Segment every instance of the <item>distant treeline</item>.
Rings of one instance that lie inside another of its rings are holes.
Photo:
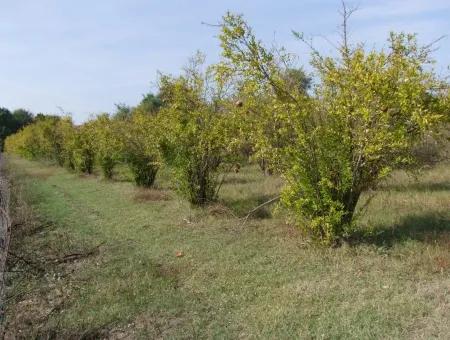
[[[25,109],[18,109],[11,112],[11,111],[5,108],[0,107],[0,150],[3,151],[4,142],[7,136],[11,135],[15,133],[25,126],[33,122],[33,114]]]

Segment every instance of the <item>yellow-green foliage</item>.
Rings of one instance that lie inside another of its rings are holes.
[[[75,128],[75,134],[72,148],[72,152],[74,165],[76,170],[80,172],[90,174],[93,172],[95,161],[95,126],[93,120]]]
[[[67,148],[69,144],[69,140],[73,134],[73,126],[70,118],[62,118],[54,116],[43,116],[36,120],[36,122],[27,126],[16,134],[9,137],[6,141],[5,146],[5,150],[11,153],[15,153],[29,159],[46,159],[54,161],[61,165],[65,164],[66,159],[69,155]]]
[[[5,152],[13,154],[16,154],[29,159],[33,158],[33,153],[31,149],[30,151],[30,146],[35,145],[32,141],[33,137],[33,125],[26,127],[19,132],[15,134],[8,136],[5,141]]]
[[[60,165],[83,172],[91,173],[94,165],[94,142],[95,138],[93,121],[86,123],[78,127],[74,127],[71,119],[66,117],[62,118],[54,116],[43,116],[36,120],[36,122],[26,127],[18,133],[8,138],[6,145],[6,152],[15,153],[30,159],[43,159],[53,161]]]
[[[93,140],[97,164],[98,162],[105,178],[112,178],[114,166],[122,159],[123,144],[119,135],[119,121],[111,119],[107,114],[101,114],[92,122],[93,132]]]
[[[436,125],[442,116],[439,94],[434,91],[441,84],[430,68],[429,49],[420,47],[413,35],[391,34],[387,51],[366,51],[362,46],[350,47],[344,43],[339,50],[340,55],[336,58],[324,57],[313,51],[313,65],[318,82],[310,94],[291,86],[284,76],[293,58],[283,50],[268,50],[255,37],[250,28],[241,17],[229,14],[224,17],[221,36],[224,60],[222,67],[228,73],[233,72],[241,77],[247,101],[240,110],[243,117],[250,111],[258,110],[260,121],[253,121],[257,128],[253,130],[257,141],[256,145],[271,161],[285,177],[286,185],[282,194],[282,200],[291,210],[298,224],[328,244],[344,235],[351,228],[355,209],[362,192],[374,186],[394,168],[412,164],[411,149],[420,140],[424,133]],[[260,95],[265,96],[265,102],[261,106]]]
[[[75,168],[74,157],[73,153],[76,137],[76,130],[70,118],[63,118],[58,121],[56,125],[56,135],[61,144],[61,147],[58,154],[57,159],[59,165],[64,166],[68,168],[73,170]]]
[[[165,132],[157,124],[155,116],[139,112],[134,112],[129,120],[125,120],[117,121],[118,141],[122,150],[122,154],[124,159],[130,167],[134,177],[135,183],[139,186],[149,187],[153,185],[158,171],[161,165],[161,161],[160,146],[159,142],[160,134]]]
[[[219,187],[218,174],[219,166],[225,163],[230,154],[230,116],[228,108],[229,102],[223,86],[218,82],[214,83],[214,70],[210,68],[204,71],[201,68],[205,58],[198,53],[193,59],[185,74],[177,78],[166,76],[161,77],[161,97],[163,101],[163,107],[160,113],[160,122],[167,130],[165,142],[167,146],[166,159],[176,168],[176,176],[180,190],[186,195],[191,203],[197,205],[202,205],[215,200]]]

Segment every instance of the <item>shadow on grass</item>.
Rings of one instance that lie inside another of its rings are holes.
[[[171,199],[170,194],[168,191],[156,188],[144,188],[138,187],[135,191],[134,197],[134,201],[137,202],[144,203],[142,202],[157,201],[167,201]]]
[[[250,211],[261,204],[267,201],[274,197],[267,195],[254,195],[246,197],[241,197],[233,199],[223,200],[222,203],[230,209],[231,209],[236,216],[244,216]],[[251,218],[262,219],[271,218],[272,214],[271,210],[272,206],[268,205],[254,212],[251,216]]]
[[[133,177],[130,175],[131,176],[119,174],[114,174],[111,180],[111,181],[118,182],[134,182]]]
[[[403,185],[397,184],[387,184],[379,188],[379,190],[386,191],[391,191],[404,192],[408,191],[427,192],[450,191],[450,182],[446,181],[441,182],[425,183],[408,183]]]
[[[246,184],[254,182],[256,182],[256,179],[241,177],[226,177],[223,182],[223,184]]]
[[[373,244],[378,246],[391,247],[395,244],[411,240],[415,240],[420,242],[432,244],[439,244],[450,247],[450,218],[434,213],[429,213],[420,215],[411,215],[404,218],[401,223],[390,227],[384,226],[380,226],[368,231],[361,230],[357,231],[350,236],[348,241],[351,245],[364,244]]]

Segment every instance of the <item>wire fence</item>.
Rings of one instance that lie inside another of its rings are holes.
[[[9,183],[5,177],[3,171],[3,158],[0,153],[0,332],[2,329],[4,319],[5,285],[6,262],[9,246],[11,226],[11,220],[9,214],[10,192]]]

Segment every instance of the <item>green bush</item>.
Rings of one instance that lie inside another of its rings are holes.
[[[6,142],[6,152],[15,153],[30,159],[44,159],[56,162],[57,164],[62,165],[66,163],[72,152],[69,147],[71,145],[70,140],[73,139],[74,129],[72,122],[70,118],[62,118],[54,116],[47,116],[39,115],[33,124],[28,125],[19,132],[9,137]]]
[[[133,155],[129,154],[129,158],[127,160],[133,175],[134,180],[136,185],[144,187],[150,187],[154,184],[159,167],[159,163],[153,158],[143,155],[139,156],[135,154]]]
[[[93,126],[94,146],[96,158],[96,162],[100,167],[105,178],[110,179],[113,177],[113,170],[117,163],[122,160],[122,156],[123,148],[121,140],[119,136],[119,124],[118,120],[111,119],[107,114],[102,114],[92,121]]]
[[[287,181],[282,194],[282,202],[290,209],[297,224],[325,243],[329,244],[346,235],[353,227],[355,210],[362,192],[374,187],[395,168],[407,166],[414,162],[412,148],[422,140],[424,133],[436,126],[442,116],[441,96],[434,89],[442,87],[442,83],[432,72],[429,47],[418,46],[414,35],[390,34],[388,50],[367,52],[361,44],[351,48],[345,39],[338,57],[324,57],[314,50],[312,54],[316,83],[313,91],[306,92],[286,79],[286,70],[292,67],[293,57],[283,50],[266,49],[255,37],[251,29],[240,16],[228,14],[224,18],[220,37],[224,56],[222,68],[224,73],[236,73],[241,80],[241,92],[246,94],[246,103],[237,109],[243,117],[253,110],[259,110],[261,119],[255,122],[256,146]],[[265,99],[261,106],[261,93]],[[300,34],[296,34],[297,38],[304,40]]]
[[[122,157],[129,166],[134,178],[136,185],[140,186],[149,187],[153,186],[158,171],[161,165],[161,157],[159,139],[160,128],[158,125],[155,117],[146,113],[134,112],[132,116],[129,120],[118,121],[118,135],[120,139],[120,143],[122,150]]]
[[[95,161],[95,150],[94,141],[95,135],[93,123],[92,121],[79,126],[76,129],[72,152],[73,156],[74,169],[82,173],[92,174],[94,169]]]
[[[160,95],[163,102],[163,107],[160,112],[160,123],[167,131],[164,143],[168,146],[166,150],[166,161],[173,166],[179,190],[195,205],[204,205],[216,200],[219,188],[218,171],[221,165],[229,161],[233,144],[230,142],[231,116],[227,108],[230,104],[230,100],[225,96],[225,84],[215,81],[216,72],[213,67],[203,71],[201,67],[204,61],[203,56],[198,54],[187,69],[185,74],[177,78],[163,76],[160,81]]]

